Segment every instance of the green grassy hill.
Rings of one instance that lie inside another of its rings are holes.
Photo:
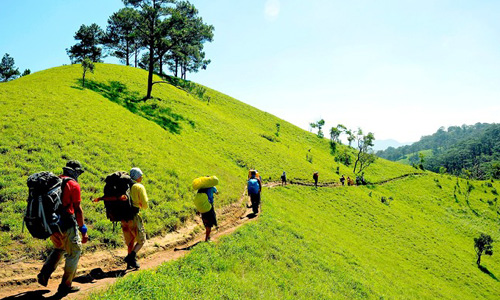
[[[421,176],[412,176],[375,186],[320,188],[289,186],[263,190],[263,213],[257,222],[250,223],[217,244],[203,244],[196,247],[190,255],[178,261],[164,264],[156,270],[140,272],[121,280],[106,292],[93,297],[93,299],[121,299],[125,297],[132,299],[392,299],[497,299],[500,292],[500,257],[496,254],[490,257],[483,256],[482,270],[476,266],[473,238],[484,232],[491,234],[495,240],[500,239],[495,192],[500,186],[497,182],[491,188],[488,182],[476,182],[468,203],[465,199],[466,181],[444,176],[428,174]],[[389,201],[381,202],[383,196]]]
[[[30,174],[44,170],[59,173],[67,159],[79,159],[87,170],[81,177],[83,206],[92,239],[85,247],[86,255],[101,247],[123,247],[121,233],[113,233],[111,223],[105,219],[102,203],[92,204],[89,199],[101,195],[105,176],[112,172],[138,166],[144,171],[151,207],[144,215],[148,235],[153,236],[173,230],[195,214],[190,185],[194,177],[215,173],[220,179],[217,207],[235,202],[241,195],[249,168],[257,168],[265,180],[277,180],[284,170],[292,180],[312,181],[312,172],[319,171],[322,182],[339,181],[339,173],[352,176],[352,168],[335,162],[327,141],[269,114],[208,88],[202,97],[168,84],[155,85],[152,100],[135,102],[144,92],[147,73],[140,69],[98,63],[95,74],[88,75],[88,88],[81,89],[80,65],[64,66],[40,72],[0,85],[0,256],[1,260],[11,260],[27,252],[39,257],[50,244],[33,239],[20,229],[27,196],[26,179]],[[451,177],[444,177],[426,172],[422,176],[405,177],[379,185],[340,188],[280,187],[263,191],[263,213],[257,221],[245,226],[217,244],[201,244],[182,260],[166,264],[153,271],[139,272],[122,280],[104,296],[111,298],[149,299],[154,297],[183,299],[194,298],[251,298],[268,299],[291,298],[312,299],[351,298],[392,299],[478,298],[495,299],[500,293],[500,260],[497,254],[483,258],[483,271],[476,267],[473,240],[481,231],[499,239],[497,182],[471,182],[475,189],[466,198],[467,182]],[[365,178],[370,182],[381,182],[416,172],[412,167],[379,159],[366,171]],[[276,136],[276,123],[280,123],[280,134]]]
[[[290,179],[312,180],[312,173],[319,170],[322,181],[337,181],[339,177],[335,172],[338,165],[330,154],[327,142],[284,121],[225,95],[207,88],[204,99],[210,96],[210,103],[170,84],[154,85],[154,99],[142,102],[139,95],[145,91],[147,71],[118,65],[97,64],[95,74],[87,75],[87,88],[81,89],[81,65],[64,66],[43,71],[0,85],[0,126],[2,133],[0,137],[0,259],[7,260],[23,254],[11,251],[12,247],[20,247],[36,256],[47,244],[30,238],[28,233],[21,230],[27,195],[26,179],[30,174],[45,170],[59,174],[67,159],[76,159],[82,162],[87,171],[81,178],[83,206],[93,237],[87,250],[103,247],[122,246],[121,235],[112,232],[111,223],[105,219],[102,203],[95,205],[88,200],[102,194],[103,180],[106,175],[117,170],[128,170],[135,165],[145,172],[145,182],[151,202],[151,209],[145,213],[146,230],[152,236],[173,230],[195,214],[190,185],[193,178],[210,174],[216,174],[221,180],[221,194],[217,205],[224,205],[236,201],[241,194],[249,168],[257,168],[265,180],[277,180],[285,169]],[[395,168],[396,163],[375,163],[367,176],[368,181],[394,177],[408,171]],[[341,174],[350,175],[351,168],[340,165]],[[280,134],[276,136],[276,123],[280,123]]]

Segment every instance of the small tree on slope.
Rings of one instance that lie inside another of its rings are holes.
[[[375,138],[373,133],[369,132],[368,134],[364,135],[361,129],[359,129],[355,137],[356,138],[358,151],[356,159],[354,166],[353,173],[361,172],[375,161],[376,158],[374,154],[369,152],[373,149],[370,147],[373,147]]]
[[[478,238],[474,238],[475,245],[474,246],[475,250],[477,254],[477,265],[480,266],[481,258],[483,251],[485,255],[491,255],[493,254],[492,245],[493,241],[491,237],[491,236],[481,233],[480,237]]]
[[[94,64],[89,58],[85,58],[82,62],[83,73],[82,80],[82,87],[85,87],[85,76],[87,71],[90,71],[92,74],[94,71],[95,66]]]

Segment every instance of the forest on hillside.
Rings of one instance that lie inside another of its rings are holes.
[[[477,123],[473,125],[451,126],[446,129],[442,127],[435,133],[429,136],[424,136],[417,142],[413,144],[396,148],[390,147],[386,150],[376,152],[377,156],[393,161],[407,160],[410,164],[435,172],[448,173],[478,179],[500,179],[500,124]]]

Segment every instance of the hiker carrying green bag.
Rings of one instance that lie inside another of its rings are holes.
[[[201,217],[204,225],[206,229],[205,241],[210,241],[210,236],[211,230],[213,226],[218,227],[214,205],[214,194],[218,194],[217,188],[215,187],[218,183],[218,178],[215,176],[204,176],[206,177],[201,177],[194,180],[192,186],[194,190],[197,190],[197,193],[194,199],[194,203],[197,210],[201,213]]]

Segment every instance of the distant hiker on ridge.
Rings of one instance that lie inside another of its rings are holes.
[[[248,181],[247,186],[248,194],[250,198],[252,205],[252,210],[254,214],[258,214],[259,210],[259,206],[261,201],[261,193],[262,185],[260,177],[256,177],[257,173],[256,170],[252,170],[250,179]]]
[[[317,189],[317,185],[319,177],[319,171],[318,173],[317,171],[313,173],[314,184]]]
[[[40,272],[37,276],[37,280],[39,284],[46,286],[51,275],[55,270],[63,255],[65,255],[65,260],[64,273],[62,277],[61,283],[58,288],[58,294],[62,296],[81,290],[76,286],[72,286],[72,282],[75,276],[82,249],[82,243],[86,243],[88,239],[87,228],[84,222],[83,211],[81,205],[81,191],[80,186],[77,181],[79,176],[84,172],[81,163],[75,160],[69,160],[63,170],[63,175],[58,176],[63,180],[61,201],[63,210],[60,216],[59,227],[61,231],[53,233],[50,238],[54,246],[54,248],[46,260]],[[83,236],[78,235],[79,230]]]
[[[287,180],[286,173],[284,170],[283,173],[281,176],[282,186],[287,184]]]

